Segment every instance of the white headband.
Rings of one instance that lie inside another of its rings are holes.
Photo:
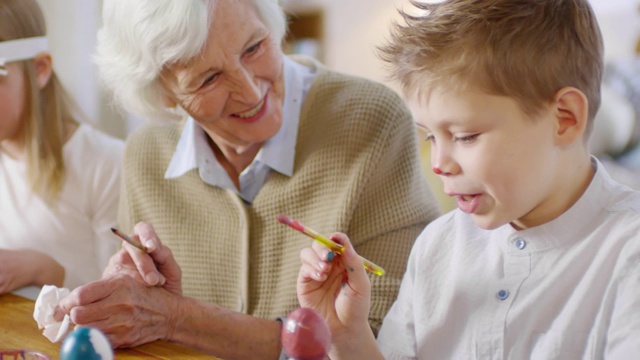
[[[10,62],[19,61],[33,58],[40,52],[48,50],[48,42],[46,37],[33,37],[31,38],[26,38],[0,42],[0,75],[7,75],[8,73],[5,67],[6,64]]]

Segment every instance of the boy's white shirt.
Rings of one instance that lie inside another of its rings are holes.
[[[614,181],[594,157],[596,172],[589,187],[575,205],[555,220],[541,226],[519,231],[508,225],[490,231],[478,228],[467,214],[454,210],[431,223],[419,237],[413,249],[397,300],[386,317],[378,337],[378,343],[387,359],[466,359],[470,358],[503,359],[567,359],[588,358],[626,359],[632,354],[640,355],[640,194]],[[497,294],[503,289],[507,295],[502,301]]]

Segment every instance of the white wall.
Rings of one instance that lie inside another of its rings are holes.
[[[381,81],[385,80],[385,71],[382,63],[376,56],[374,52],[377,45],[383,43],[389,33],[389,23],[399,19],[396,8],[409,5],[407,0],[325,0],[321,1],[305,0],[289,0],[290,3],[323,3],[326,11],[326,63],[335,69]],[[640,0],[590,0],[601,27],[605,44],[605,59],[609,60],[634,56],[634,50],[637,42],[640,38]]]
[[[95,35],[100,22],[100,0],[39,0],[47,18],[55,69],[90,118],[95,120],[98,127],[114,135],[123,136],[128,129],[123,119],[108,106],[98,84],[96,72],[90,56],[95,45]],[[281,0],[284,5],[300,8],[321,7],[325,9],[325,61],[327,65],[337,70],[385,82],[384,64],[376,56],[375,47],[383,42],[388,34],[390,21],[398,19],[396,7],[407,6],[408,0]],[[605,41],[607,59],[633,56],[635,43],[640,36],[640,0],[591,0],[601,25]]]
[[[640,41],[640,0],[590,0],[598,19],[604,39],[605,47],[605,60],[610,60],[624,58],[629,58],[635,56],[634,51],[637,42]]]
[[[398,0],[373,0],[353,1],[331,0],[327,6],[326,61],[329,66],[341,71],[370,78],[378,81],[385,82],[386,73],[383,62],[379,59],[376,53],[377,49],[388,37],[391,22],[399,18],[396,7],[403,3]]]
[[[93,63],[91,58],[96,41],[96,34],[100,24],[101,0],[38,0],[45,16],[50,47],[52,53],[54,68],[64,85],[74,97],[90,122],[99,129],[116,136],[124,137],[124,128],[122,117],[112,111],[106,100],[98,80],[96,67]]]

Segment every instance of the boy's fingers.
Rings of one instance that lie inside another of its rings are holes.
[[[329,262],[334,258],[335,254],[332,250],[323,245],[317,241],[313,241],[311,247],[313,250],[318,256],[320,258],[325,261]]]
[[[369,282],[364,265],[363,259],[358,255],[353,247],[349,238],[344,233],[336,233],[331,236],[332,240],[344,246],[344,250],[340,256],[346,269],[348,283],[351,288],[358,292],[367,291]]]
[[[327,263],[326,258],[326,254],[320,254],[316,253],[312,248],[306,248],[301,251],[300,255],[301,261],[304,267],[312,269],[309,271],[319,275],[326,274],[330,269],[330,264]],[[323,276],[314,276],[313,275],[314,279],[318,279]],[[323,255],[326,259],[321,259]]]
[[[314,266],[307,264],[303,264],[300,270],[298,282],[302,283],[306,282],[310,280],[319,281],[324,281],[327,277],[327,273],[317,270]]]

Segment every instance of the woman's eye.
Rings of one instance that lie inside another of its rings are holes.
[[[205,86],[213,82],[217,79],[218,75],[218,73],[215,73],[206,78],[202,84],[202,86]]]
[[[250,47],[246,50],[246,54],[251,54],[256,52],[259,48],[262,43],[262,41],[259,42]]]

